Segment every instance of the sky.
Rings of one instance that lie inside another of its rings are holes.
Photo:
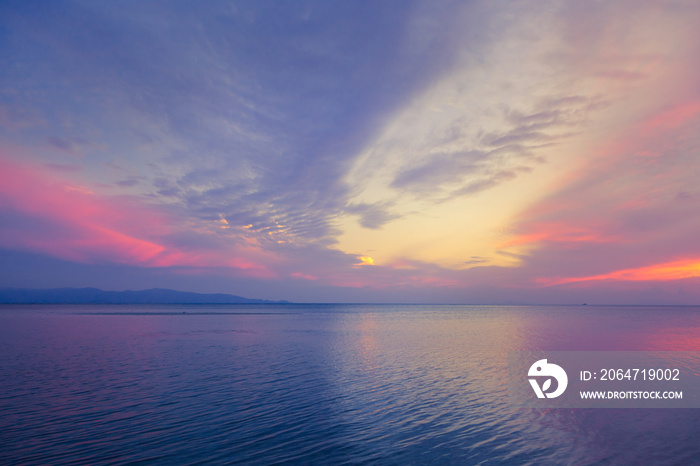
[[[303,1],[22,1],[0,2],[0,287],[44,288],[92,286],[109,290],[162,288],[301,302],[700,304],[700,20],[700,3],[693,1]]]

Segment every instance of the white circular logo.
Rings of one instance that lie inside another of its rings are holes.
[[[528,378],[529,382],[538,398],[555,398],[561,395],[566,389],[568,382],[568,378],[566,373],[563,368],[555,364],[548,363],[546,359],[541,359],[534,363],[530,368],[528,372],[528,377],[537,377],[535,378]],[[552,379],[557,380],[556,389],[550,392]],[[542,385],[539,384],[538,379],[542,379]]]

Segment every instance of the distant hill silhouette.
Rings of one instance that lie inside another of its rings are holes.
[[[106,291],[94,288],[26,289],[9,288],[0,290],[0,303],[11,304],[224,304],[247,303],[284,303],[288,301],[271,301],[259,299],[251,299],[229,294],[204,294],[166,289],[152,289],[136,291]]]

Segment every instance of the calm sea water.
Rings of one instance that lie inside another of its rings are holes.
[[[173,464],[286,463],[321,464],[365,463],[394,464],[700,464],[700,413],[695,409],[614,409],[525,410],[509,405],[507,394],[508,351],[526,350],[661,350],[700,351],[700,308],[683,307],[340,305],[87,306],[0,306],[0,464],[82,464],[127,463]]]

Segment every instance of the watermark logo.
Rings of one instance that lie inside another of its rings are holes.
[[[508,357],[508,397],[513,407],[522,408],[694,408],[700,409],[700,352],[652,351],[540,351],[510,351]]]
[[[528,377],[537,377],[528,379],[528,380],[538,398],[555,398],[564,393],[568,384],[568,378],[566,373],[563,368],[558,365],[547,362],[547,359],[542,359],[535,362],[530,368],[528,372]],[[548,392],[552,387],[552,379],[556,379],[556,387],[553,391]],[[542,385],[539,384],[538,379],[543,379]]]

